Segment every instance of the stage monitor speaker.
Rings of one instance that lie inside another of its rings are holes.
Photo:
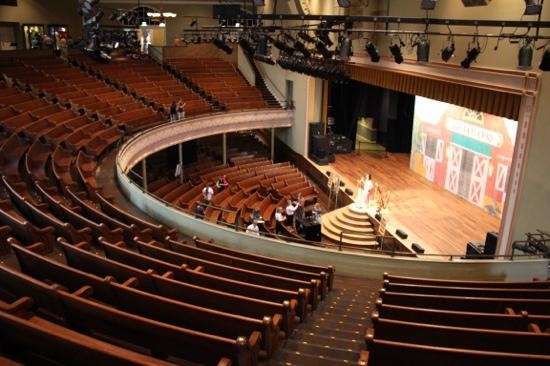
[[[416,243],[413,243],[412,245],[412,249],[417,253],[422,254],[426,251],[424,249],[420,244]]]
[[[310,136],[321,135],[325,134],[324,133],[324,124],[321,122],[314,122],[309,124],[309,130]]]
[[[404,231],[400,229],[397,229],[396,232],[397,236],[398,236],[402,239],[406,239],[408,236],[408,234]]]
[[[483,253],[484,255],[491,256],[491,258],[495,255],[497,243],[498,241],[498,233],[496,232],[487,232],[484,246]]]

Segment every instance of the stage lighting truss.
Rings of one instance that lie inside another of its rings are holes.
[[[319,58],[306,58],[298,56],[282,56],[277,59],[277,64],[284,69],[327,80],[334,82],[346,82],[349,78],[343,66],[342,62],[335,60],[330,60]]]

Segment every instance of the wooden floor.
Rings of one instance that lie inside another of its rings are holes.
[[[401,154],[358,151],[347,154],[337,154],[335,163],[317,167],[325,173],[328,171],[339,176],[354,193],[357,191],[357,181],[367,173],[371,174],[374,183],[378,183],[383,192],[390,191],[390,200],[387,211],[383,215],[388,221],[388,226],[396,227],[404,230],[417,242],[423,246],[427,253],[434,254],[447,254],[464,255],[467,241],[484,241],[487,231],[499,231],[500,219],[489,215],[486,211],[447,191],[431,182],[409,169],[409,154]]]

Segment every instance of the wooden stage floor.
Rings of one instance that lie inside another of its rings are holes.
[[[358,180],[367,173],[371,174],[373,182],[378,184],[383,192],[389,191],[391,196],[387,210],[383,215],[387,220],[390,227],[402,229],[409,234],[409,239],[422,245],[427,254],[464,255],[468,241],[484,241],[487,231],[499,231],[500,219],[492,216],[482,209],[436,185],[409,169],[409,154],[404,154],[358,151],[347,154],[337,154],[335,163],[322,166],[316,165],[320,171],[338,175],[355,194]]]

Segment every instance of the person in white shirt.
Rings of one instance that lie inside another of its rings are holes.
[[[204,203],[209,204],[212,199],[214,194],[214,190],[213,189],[210,185],[206,185],[203,189],[202,191]]]
[[[283,222],[285,222],[286,218],[286,217],[283,212],[284,212],[283,207],[279,206],[281,207],[277,207],[275,215],[275,221],[276,219],[275,228],[276,234],[282,234],[283,232]]]
[[[246,229],[246,233],[254,234],[259,236],[260,235],[259,230],[259,228],[257,220],[253,220],[251,224],[248,225]]]
[[[287,205],[285,209],[286,217],[286,224],[288,225],[292,225],[293,223],[293,217],[295,212],[298,207],[298,202],[294,202],[294,204],[291,200],[287,200]]]

